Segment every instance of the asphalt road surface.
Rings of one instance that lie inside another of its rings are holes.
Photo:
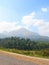
[[[12,57],[13,56],[3,55],[5,54],[0,54],[0,65],[38,65],[33,62],[31,62],[20,60],[17,59]]]

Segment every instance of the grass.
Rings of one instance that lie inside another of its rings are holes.
[[[29,50],[31,51],[27,50],[23,50],[11,49],[0,48],[0,50],[2,50],[15,53],[22,54],[24,55],[37,57],[44,58],[49,58],[49,55],[47,56],[48,55],[44,56],[42,55],[41,51],[35,51],[31,50],[33,51]]]

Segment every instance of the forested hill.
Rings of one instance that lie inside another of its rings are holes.
[[[39,41],[41,42],[37,41],[31,41],[30,39],[26,39],[22,38],[10,37],[12,38],[8,38],[0,39],[0,47],[3,48],[1,47],[6,48],[11,48],[12,49],[13,48],[23,50],[40,50],[49,48],[49,42],[43,42]]]
[[[18,37],[28,39],[35,41],[46,41],[44,42],[48,41],[49,43],[49,37],[47,36],[42,36],[39,34],[35,32],[33,32],[29,30],[24,28],[19,28],[21,29],[10,31],[12,32],[6,32],[0,33],[0,38],[4,38],[13,37]]]

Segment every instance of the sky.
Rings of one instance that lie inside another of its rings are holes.
[[[13,30],[16,30],[20,28],[25,28],[32,31],[33,32],[35,32],[41,35],[45,36],[49,36],[49,0],[0,0],[0,33],[5,32],[5,31],[9,32]]]

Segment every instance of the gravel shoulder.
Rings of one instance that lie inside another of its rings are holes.
[[[2,51],[2,50],[0,50],[0,58],[1,58],[1,55],[4,55],[4,58],[5,56],[10,57],[17,60],[18,63],[18,59],[20,63],[19,64],[17,63],[17,64],[13,64],[13,65],[49,65],[49,59],[44,59],[44,58],[37,58],[37,57],[24,56],[26,55],[16,54],[16,53],[6,52],[6,51]],[[0,60],[0,63],[1,63],[1,60]],[[13,60],[13,63],[14,63],[14,60]],[[0,65],[2,65],[2,64],[0,64]],[[29,63],[27,64],[27,63]],[[3,60],[3,59],[2,59]],[[11,62],[12,62],[12,61]],[[22,63],[22,64],[21,63]],[[26,63],[26,64],[25,64]],[[10,65],[10,64],[9,64]],[[12,64],[11,65],[12,65]]]
[[[1,54],[0,55],[0,65],[38,65],[32,62],[25,61],[14,58],[13,57]]]

